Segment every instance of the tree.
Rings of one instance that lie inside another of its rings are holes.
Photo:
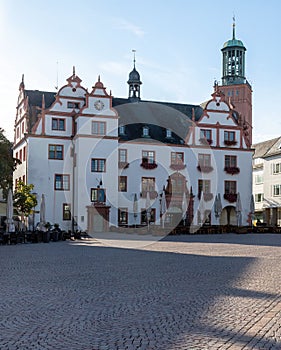
[[[9,188],[12,188],[13,182],[13,172],[16,168],[16,166],[21,162],[13,157],[12,154],[12,143],[6,138],[4,134],[4,130],[0,127],[0,187],[3,191],[3,195],[6,199],[7,197],[7,193]]]
[[[34,185],[32,184],[25,184],[21,181],[18,181],[14,196],[14,206],[17,208],[21,215],[22,222],[24,221],[24,217],[28,217],[32,212],[32,211],[37,204],[37,201],[36,194],[31,193],[32,189],[33,191]]]

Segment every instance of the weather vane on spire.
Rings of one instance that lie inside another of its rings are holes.
[[[136,62],[135,57],[136,50],[134,49],[132,50],[134,57],[133,61],[134,65],[134,69],[135,67],[135,60]]]
[[[233,13],[233,36],[232,40],[235,40],[235,16]]]

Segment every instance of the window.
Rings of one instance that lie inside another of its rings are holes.
[[[198,165],[201,167],[210,167],[211,165],[211,155],[209,154],[198,154]]]
[[[23,151],[23,161],[26,161],[26,146],[24,146]]]
[[[24,123],[23,121],[21,125],[22,127],[22,134],[24,134]]]
[[[19,131],[20,133],[19,127],[17,127],[16,132],[16,137],[19,138]]]
[[[225,167],[237,167],[237,156],[231,155],[225,155]]]
[[[228,141],[233,142],[235,141],[235,132],[233,131],[224,131],[224,141]]]
[[[281,185],[279,184],[275,185],[273,185],[273,196],[280,196],[281,194]]]
[[[213,140],[212,139],[212,131],[209,129],[201,129],[200,132],[200,138],[204,138],[209,141]]]
[[[184,161],[184,153],[182,152],[171,152],[171,164],[182,164]]]
[[[262,174],[258,174],[256,175],[255,176],[255,184],[262,184],[263,182],[263,175]]]
[[[104,159],[99,159],[95,158],[91,160],[91,172],[105,172],[105,164],[106,160]]]
[[[148,220],[149,217],[149,222],[155,222],[156,213],[156,209],[154,208],[149,208],[148,212],[147,214],[147,210],[144,208],[142,208],[141,211],[141,224],[147,224]]]
[[[155,162],[155,152],[153,151],[142,151],[142,161],[143,163],[154,164]]]
[[[63,131],[65,130],[65,119],[56,118],[52,118],[52,130],[56,130]]]
[[[118,191],[121,192],[127,192],[127,176],[119,176],[119,182]]]
[[[128,224],[128,208],[119,208],[118,211],[118,225],[127,224]]]
[[[106,199],[106,196],[105,189],[99,188],[92,188],[91,191],[91,202],[98,202],[105,203]]]
[[[126,133],[125,127],[126,126],[123,125],[119,126],[119,134],[121,135],[125,135]]]
[[[237,185],[236,181],[225,181],[225,194],[236,194],[237,186]]]
[[[166,138],[172,138],[172,131],[170,129],[166,129]]]
[[[145,125],[142,129],[142,136],[145,137],[149,137],[149,128],[146,126]]]
[[[273,174],[277,174],[281,173],[281,163],[277,163],[273,164]]]
[[[71,220],[71,209],[70,204],[64,203],[63,204],[63,220]]]
[[[104,122],[93,121],[92,124],[92,134],[95,135],[105,135],[106,133],[106,123]]]
[[[78,109],[80,108],[80,106],[79,102],[72,102],[68,101],[67,104],[67,108]]]
[[[22,163],[22,148],[19,152],[19,159]]]
[[[142,177],[142,192],[146,192],[148,191],[150,192],[155,191],[155,178],[146,177]]]
[[[55,174],[55,190],[69,190],[70,188],[70,177],[69,175],[59,174]]]
[[[127,150],[125,149],[119,149],[119,162],[122,162],[127,163]]]
[[[62,160],[63,158],[63,145],[49,145],[49,159],[57,159]]]
[[[25,185],[26,183],[26,177],[27,176],[23,175],[22,181]]]
[[[263,201],[264,195],[263,193],[257,193],[259,194],[255,194],[255,202],[262,202]]]
[[[198,196],[200,199],[201,195],[202,190],[204,194],[212,193],[211,192],[211,181],[209,180],[205,180],[199,179],[198,182]]]

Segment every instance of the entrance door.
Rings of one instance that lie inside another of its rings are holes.
[[[100,215],[98,213],[92,217],[93,221],[92,225],[94,233],[95,232],[103,232],[104,230],[104,218]]]
[[[109,214],[110,206],[107,206],[103,204],[95,204],[91,206],[87,206],[88,216],[88,221],[87,230],[89,234],[96,232],[104,232],[108,231],[109,227]]]

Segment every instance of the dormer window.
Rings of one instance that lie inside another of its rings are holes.
[[[121,135],[125,135],[126,131],[126,130],[124,125],[120,125],[119,128],[119,134]]]
[[[145,125],[142,129],[142,137],[149,137],[150,136],[149,133],[149,128],[146,126]]]
[[[166,129],[166,138],[172,138],[172,131],[170,129]]]
[[[80,108],[80,104],[77,102],[72,102],[68,101],[67,104],[67,108],[75,109],[79,109]]]

